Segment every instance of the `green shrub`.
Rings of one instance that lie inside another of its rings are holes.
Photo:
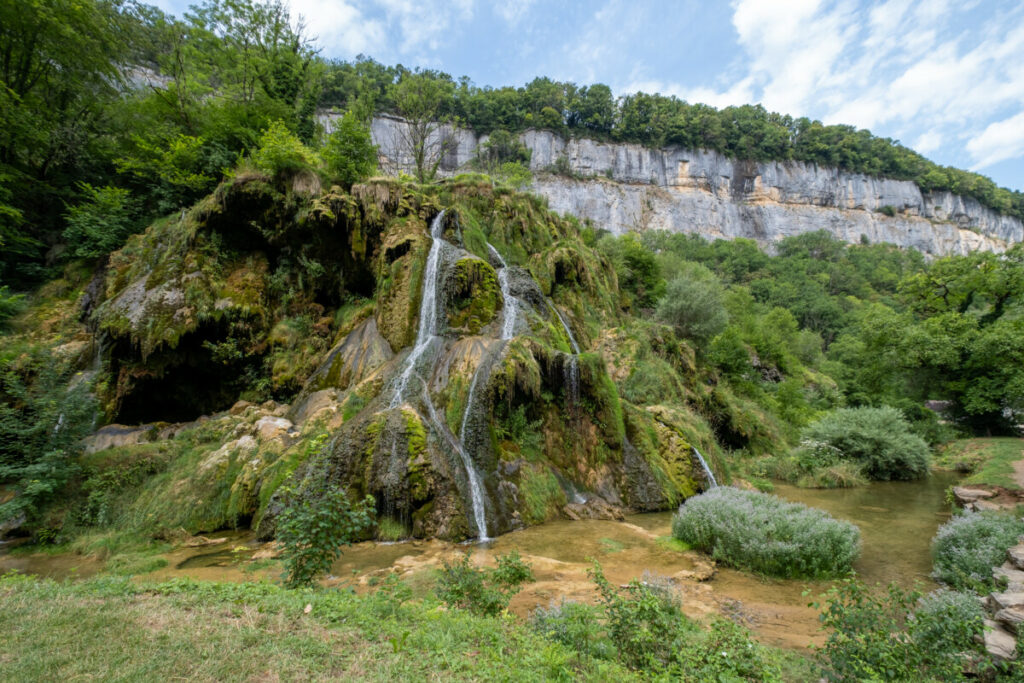
[[[796,503],[789,503],[769,494],[744,491],[729,487],[720,487],[687,500],[673,519],[673,536],[735,567],[786,578],[836,576],[849,571],[860,550],[860,533],[856,526],[848,522],[833,519],[825,512]]]
[[[81,203],[69,207],[65,215],[66,227],[64,233],[70,253],[76,258],[96,258],[107,254],[121,247],[138,225],[138,205],[129,190],[112,186],[96,187],[82,182],[79,186],[82,196]]]
[[[595,561],[588,573],[596,585],[599,595],[599,600],[605,612],[609,637],[616,649],[621,662],[633,669],[652,669],[659,668],[670,662],[685,630],[692,629],[682,612],[678,594],[666,580],[645,575],[645,581],[632,580],[621,592],[607,581],[599,564]]]
[[[280,177],[314,169],[320,162],[315,152],[304,145],[300,139],[290,131],[280,119],[270,125],[262,134],[258,142],[258,146],[251,154],[252,161],[258,169],[273,176]]]
[[[826,677],[833,681],[874,680],[962,680],[965,663],[982,654],[976,639],[983,629],[983,611],[976,595],[940,591],[921,598],[919,593],[904,591],[893,584],[885,594],[875,591],[858,581],[848,580],[831,590],[821,616],[823,627],[830,632],[820,655]]]
[[[724,304],[722,287],[716,276],[703,265],[686,263],[687,268],[677,277],[669,282],[664,295],[657,304],[656,313],[658,319],[673,326],[679,335],[703,345],[724,330],[728,322],[728,316]]]
[[[521,585],[534,580],[530,566],[522,560],[517,551],[496,557],[498,566],[494,569],[483,569],[472,566],[469,552],[454,562],[443,561],[438,577],[437,594],[447,606],[468,610],[478,615],[493,616],[506,609],[511,597],[520,591]]]
[[[967,513],[958,515],[940,527],[932,541],[933,577],[957,589],[968,589],[987,591],[995,588],[991,570],[1005,561],[1007,549],[1017,543],[1018,537],[1024,533],[1024,522],[1017,515],[992,511],[977,513]]]
[[[398,541],[408,536],[408,532],[404,524],[390,517],[383,517],[378,522],[376,537],[380,540],[389,542]]]
[[[531,614],[530,623],[535,630],[552,640],[563,644],[575,652],[580,659],[587,657],[610,659],[614,657],[614,649],[608,640],[603,627],[603,612],[599,606],[564,600],[558,604],[553,604],[547,608],[539,607]]]
[[[915,479],[927,475],[930,463],[930,453],[926,442],[913,433],[910,426],[898,410],[886,406],[878,408],[870,407],[844,408],[834,411],[806,428],[802,434],[802,445],[796,455],[806,470],[834,465],[845,460],[857,463],[868,478],[876,480]]]
[[[754,640],[746,629],[726,619],[715,619],[706,632],[697,632],[681,642],[675,654],[674,661],[666,672],[671,680],[697,681],[748,681],[767,682],[783,680],[780,668],[771,651]]]
[[[22,311],[25,307],[25,294],[12,293],[7,286],[0,285],[0,330],[8,320]]]
[[[92,430],[96,411],[96,402],[90,391],[90,384],[84,381],[71,385],[71,372],[60,370],[55,358],[48,353],[38,353],[19,361],[25,365],[16,371],[11,364],[0,362],[0,483],[17,493],[13,498],[0,505],[0,522],[20,519],[30,521],[72,478],[79,470],[77,459],[82,450],[82,439]]]
[[[374,502],[371,496],[353,504],[342,489],[330,489],[311,495],[307,492],[300,496],[289,490],[285,491],[286,504],[277,521],[277,538],[283,547],[285,585],[289,587],[312,585],[316,578],[328,571],[333,563],[341,555],[341,546],[351,544],[352,540],[372,523]]]
[[[669,579],[644,572],[641,580],[633,580],[621,590],[613,587],[604,576],[599,564],[595,562],[589,572],[597,587],[606,635],[602,633],[597,614],[580,606],[567,611],[564,605],[556,612],[550,610],[534,621],[543,625],[550,637],[591,656],[606,656],[605,637],[614,646],[618,661],[631,668],[663,676],[670,680],[705,681],[781,681],[779,668],[768,649],[753,641],[746,629],[725,620],[716,620],[706,632],[683,615],[679,595]]]
[[[372,175],[377,170],[377,148],[373,144],[369,128],[358,120],[352,112],[347,112],[339,121],[336,128],[329,136],[321,153],[330,177],[339,182],[347,189],[356,183]]]

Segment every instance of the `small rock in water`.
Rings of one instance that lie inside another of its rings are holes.
[[[959,504],[962,505],[985,498],[990,498],[994,496],[994,492],[983,489],[955,486],[953,489],[953,494]]]

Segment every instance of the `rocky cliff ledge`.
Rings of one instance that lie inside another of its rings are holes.
[[[915,183],[869,176],[801,162],[759,162],[734,160],[713,151],[675,148],[651,149],[635,144],[604,143],[588,139],[567,139],[549,131],[529,130],[519,136],[532,153],[533,191],[547,198],[552,209],[575,215],[617,234],[636,229],[659,229],[700,234],[710,238],[751,238],[768,247],[787,236],[824,229],[846,242],[886,242],[936,255],[960,254],[978,250],[1000,251],[1024,238],[1024,226],[1018,219],[998,214],[975,200],[945,192],[923,193]],[[379,116],[372,122],[373,137],[381,152],[383,170],[394,173],[412,167],[404,143],[405,123],[396,117]],[[488,139],[469,130],[440,129],[434,142],[445,141],[446,152],[440,172],[449,175],[468,166],[478,145]],[[558,162],[573,175],[547,173]],[[333,116],[323,117],[329,127]]]

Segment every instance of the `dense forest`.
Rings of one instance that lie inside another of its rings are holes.
[[[480,87],[440,72],[385,66],[365,57],[349,62],[322,59],[307,30],[293,22],[284,4],[226,0],[209,0],[178,19],[138,2],[39,0],[0,7],[0,241],[3,246],[0,273],[0,311],[10,307],[11,293],[36,285],[68,258],[101,258],[155,218],[189,205],[212,190],[241,155],[253,149],[263,131],[277,121],[307,144],[322,144],[315,113],[325,107],[341,108],[362,122],[377,111],[452,121],[485,132],[516,132],[530,127],[654,146],[675,145],[710,148],[744,159],[795,159],[918,182],[923,190],[951,190],[1013,216],[1024,216],[1024,195],[998,187],[985,176],[937,165],[893,141],[847,126],[833,126],[769,112],[757,104],[717,109],[660,95],[637,93],[616,98],[605,84],[579,86],[539,77],[523,87]]]

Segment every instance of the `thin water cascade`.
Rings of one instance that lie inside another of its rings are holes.
[[[512,295],[506,263],[494,246],[489,243],[487,245],[489,251],[497,260],[500,264],[498,278],[504,300],[503,324],[501,339],[506,340],[511,339],[514,335],[514,329],[519,307],[519,299]]]
[[[437,297],[440,261],[444,242],[443,237],[443,218],[446,210],[442,210],[432,222],[430,230],[432,241],[423,278],[423,290],[419,314],[418,330],[413,350],[406,359],[390,404],[390,408],[395,408],[403,402],[408,383],[415,371],[416,364],[435,338],[437,325]]]
[[[573,353],[568,362],[563,368],[564,377],[566,384],[568,394],[569,404],[573,406],[577,405],[579,401],[579,381],[580,377],[578,357],[580,353],[580,348],[566,320],[556,306],[549,299],[549,305],[556,315],[561,323],[570,343]]]
[[[488,541],[484,501],[483,496],[483,487],[479,475],[472,460],[459,441],[451,437],[449,432],[441,421],[427,391],[424,389],[424,402],[427,408],[429,416],[438,434],[448,440],[450,445],[458,454],[465,468],[469,487],[474,520],[478,533],[478,541],[483,542]]]
[[[551,308],[555,313],[562,325],[568,337],[572,350],[573,348],[574,355],[579,355],[581,351],[579,346],[567,322],[560,311],[553,303],[549,301],[549,304]]]
[[[703,469],[706,478],[709,483],[711,488],[716,488],[718,485],[714,475],[704,458],[696,447],[691,448],[698,459]]]

